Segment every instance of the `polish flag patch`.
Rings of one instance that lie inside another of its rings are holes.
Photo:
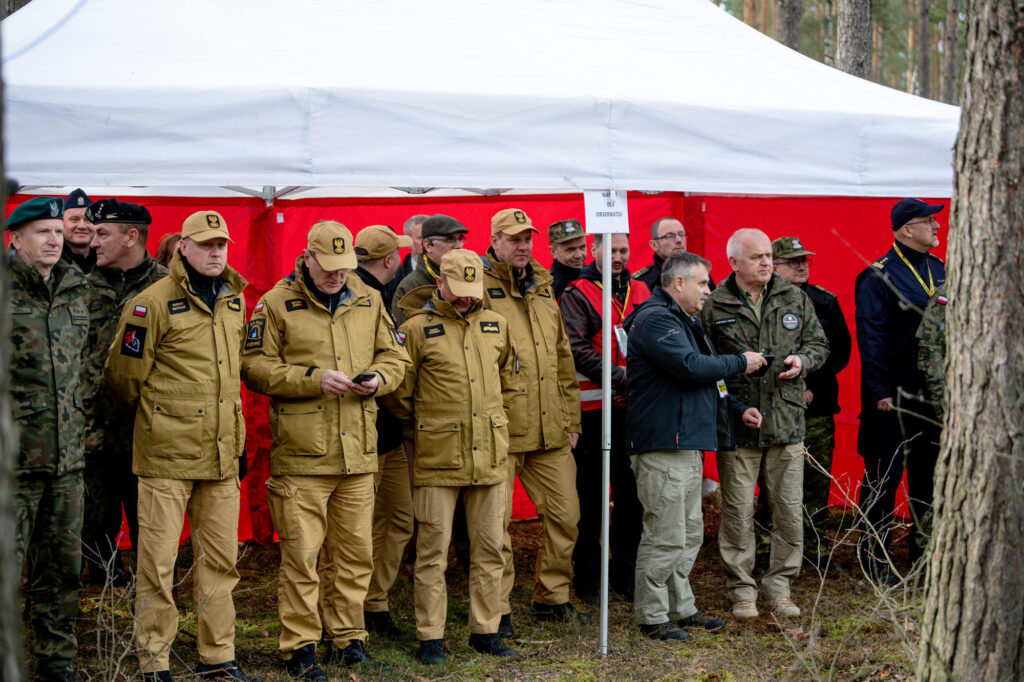
[[[146,306],[138,305],[134,306],[133,315],[140,317],[146,317],[148,310]]]
[[[254,308],[253,313],[257,313],[261,312],[264,308],[264,302],[260,301]]]
[[[936,298],[936,302],[941,305],[946,305],[949,299],[945,296],[937,296]]]

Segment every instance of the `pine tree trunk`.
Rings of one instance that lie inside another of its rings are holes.
[[[776,0],[777,40],[798,52],[800,48],[800,26],[802,15],[802,0]]]
[[[912,17],[908,29],[908,34],[907,51],[908,55],[905,88],[907,93],[914,94],[915,92],[916,75],[917,43],[916,37],[917,31],[917,22]]]
[[[917,31],[918,53],[917,67],[918,81],[918,94],[923,97],[930,97],[930,61],[931,41],[929,37],[930,29],[929,11],[930,7],[930,0],[918,0],[918,27]]]
[[[884,29],[879,21],[873,26],[872,36],[871,67],[870,65],[871,80],[877,83],[882,83],[883,81],[881,66],[881,61],[882,43],[884,35]]]
[[[947,320],[947,415],[936,481],[934,533],[929,551],[918,674],[921,680],[1024,680],[1024,541],[1024,381],[1024,270],[1021,259],[1024,252],[1024,99],[1020,96],[1024,73],[1024,6],[1017,0],[965,0],[964,5],[967,24],[964,77],[961,92],[962,116],[954,164],[956,175],[950,233]]]
[[[758,28],[758,9],[756,0],[744,0],[743,22],[754,28]]]
[[[759,0],[760,4],[761,20],[761,26],[760,30],[765,34],[773,37],[776,35],[773,18],[772,11],[773,4],[771,0]]]
[[[823,50],[823,62],[828,66],[835,66],[836,62],[835,57],[835,24],[833,6],[833,0],[822,0],[824,21]]]
[[[846,72],[864,78],[870,77],[871,28],[870,9],[871,5],[870,0],[838,0],[837,49],[836,66]]]
[[[947,0],[946,11],[942,41],[942,56],[941,90],[940,97],[942,101],[953,104],[956,100],[958,60],[959,26],[959,0]]]

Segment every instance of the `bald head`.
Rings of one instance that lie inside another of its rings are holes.
[[[735,272],[737,282],[742,288],[752,291],[761,289],[771,278],[773,270],[771,241],[762,230],[751,228],[745,228],[735,231],[728,241],[726,249],[730,265]]]

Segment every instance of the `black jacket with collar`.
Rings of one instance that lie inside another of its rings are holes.
[[[740,354],[718,356],[697,319],[685,313],[660,286],[645,303],[626,319],[624,327],[628,333],[627,455],[660,450],[716,450],[732,444],[719,442],[719,433],[731,442],[732,426],[724,411],[730,410],[740,415],[748,408],[734,399],[720,400],[715,382],[746,370],[746,359]]]

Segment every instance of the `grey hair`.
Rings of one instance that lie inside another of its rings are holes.
[[[735,231],[730,237],[727,242],[726,251],[728,257],[739,260],[742,256],[742,251],[741,242],[745,237],[757,235],[769,240],[767,234],[761,230],[756,228],[742,228]]]
[[[403,224],[403,234],[411,227],[418,224],[421,224],[431,216],[424,214],[418,214],[412,216],[406,220]]]
[[[669,256],[662,265],[661,280],[662,288],[667,289],[678,276],[688,280],[692,278],[697,267],[704,266],[709,272],[712,266],[708,260],[694,253],[685,252]]]

